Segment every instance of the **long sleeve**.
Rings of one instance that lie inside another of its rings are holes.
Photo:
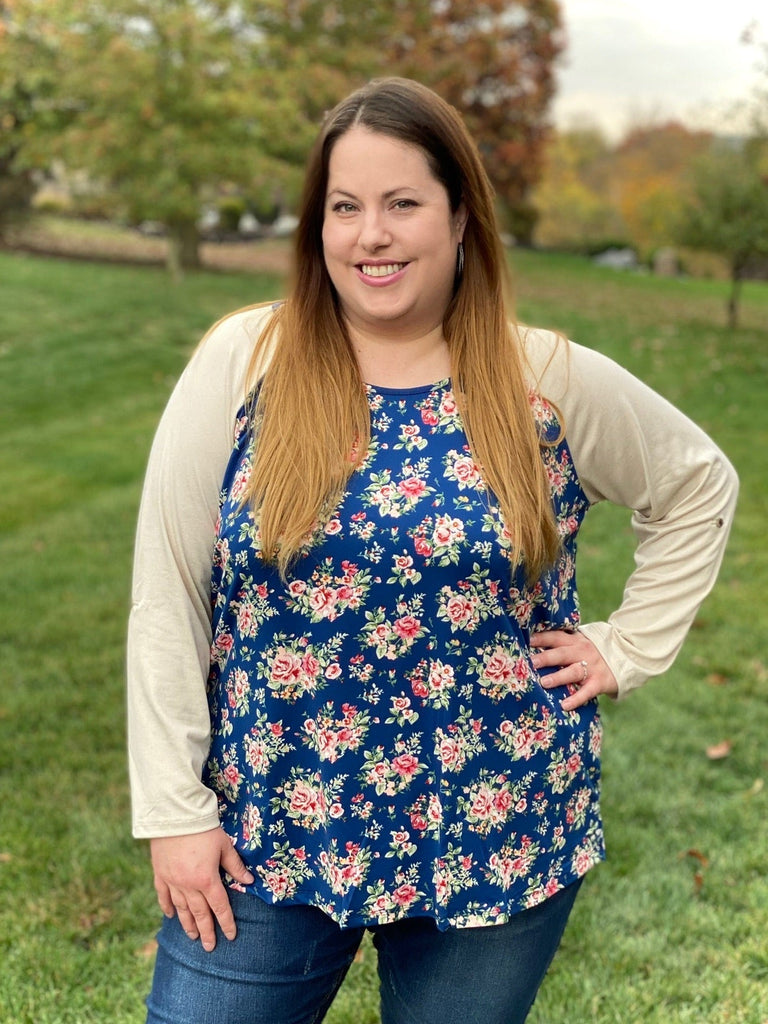
[[[616,675],[621,696],[668,668],[679,650],[701,604],[715,583],[735,509],[738,486],[734,468],[712,440],[681,412],[626,371],[601,354],[541,331],[526,331],[525,340],[527,355],[544,395],[556,404],[564,417],[566,436],[582,487],[591,503],[607,500],[632,510],[632,526],[636,539],[635,568],[626,583],[621,603],[606,622],[583,623],[582,632],[595,644]]]
[[[244,399],[245,377],[255,339],[271,313],[271,307],[255,307],[231,315],[214,326],[197,349],[174,390],[159,425],[150,454],[138,520],[127,653],[129,765],[132,794],[134,836],[141,838],[182,834],[210,829],[218,824],[216,796],[201,783],[202,768],[208,749],[210,729],[206,693],[211,641],[210,574],[221,483],[231,451],[236,414]]]

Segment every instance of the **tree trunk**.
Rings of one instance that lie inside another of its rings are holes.
[[[168,240],[166,264],[168,269],[175,280],[179,280],[183,276],[185,271],[200,269],[201,265],[199,249],[199,234],[195,223],[190,221],[185,221],[168,224]]]
[[[738,312],[739,300],[743,275],[743,267],[739,264],[732,265],[731,280],[731,289],[727,304],[727,317],[729,329],[734,330],[738,327]]]

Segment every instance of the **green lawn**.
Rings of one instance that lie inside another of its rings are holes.
[[[201,273],[173,286],[162,271],[0,255],[0,594],[0,1024],[136,1024],[142,1020],[158,917],[145,847],[130,838],[124,748],[123,649],[134,521],[148,445],[165,399],[195,342],[210,323],[228,310],[281,293],[279,278]],[[524,253],[515,257],[521,319],[558,329],[617,358],[699,421],[732,457],[743,479],[740,510],[721,578],[674,669],[625,702],[605,707],[604,805],[610,859],[588,877],[558,957],[531,1016],[534,1024],[768,1024],[768,732],[767,501],[768,397],[768,285],[746,286],[741,329],[724,329],[724,283],[661,280],[600,270],[578,259]],[[584,617],[604,617],[618,599],[632,557],[627,515],[620,510],[597,508],[584,531],[580,576]],[[333,1024],[376,1024],[375,956],[367,943],[328,1019]],[[713,761],[706,749],[728,739],[729,755]]]

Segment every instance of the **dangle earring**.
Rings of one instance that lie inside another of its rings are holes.
[[[465,259],[463,242],[460,242],[458,246],[457,255],[457,266],[456,273],[457,279],[461,279],[463,272]]]

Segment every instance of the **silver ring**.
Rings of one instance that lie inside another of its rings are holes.
[[[580,681],[582,683],[586,680],[589,671],[588,669],[588,665],[586,660],[582,660],[578,663],[582,666],[583,673],[582,677]]]

